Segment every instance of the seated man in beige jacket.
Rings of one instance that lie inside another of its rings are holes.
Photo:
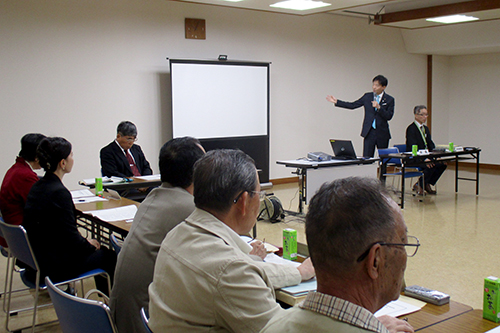
[[[272,316],[284,310],[275,302],[274,288],[297,284],[314,276],[314,270],[309,259],[297,268],[256,261],[249,255],[250,249],[247,243],[241,239],[239,235],[248,234],[256,222],[262,195],[256,168],[253,160],[243,152],[236,150],[216,150],[209,152],[196,162],[193,177],[195,210],[186,220],[170,231],[161,246],[155,266],[153,281],[149,288],[149,299],[150,327],[155,332],[259,332]]]

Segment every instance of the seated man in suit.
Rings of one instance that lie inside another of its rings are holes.
[[[146,159],[140,145],[134,144],[137,139],[137,128],[132,122],[126,121],[122,121],[118,126],[116,139],[105,147],[100,150],[100,158],[102,171],[102,175],[109,177],[113,176],[120,177],[126,177],[151,175],[152,171],[149,163]]]
[[[154,332],[211,332],[259,332],[273,315],[283,311],[275,301],[274,288],[297,284],[314,276],[314,270],[309,259],[297,267],[256,261],[250,255],[249,245],[238,236],[248,234],[256,222],[262,194],[254,161],[240,150],[211,150],[196,162],[193,177],[195,211],[169,232],[161,245],[155,265],[153,281],[149,288],[149,325]]]
[[[406,144],[407,150],[411,150],[413,145],[417,145],[419,150],[422,149],[427,149],[431,151],[436,147],[432,140],[430,130],[425,124],[428,116],[428,112],[426,106],[422,105],[418,105],[414,107],[414,112],[415,121],[406,128]],[[434,186],[446,169],[448,165],[438,162],[434,162],[432,163],[427,163],[423,168],[424,180],[421,176],[419,180],[415,185],[413,189],[420,195],[424,195],[424,190],[429,194],[436,194],[436,191],[430,185]]]
[[[401,289],[408,256],[414,256],[418,247],[418,239],[407,235],[407,229],[401,210],[376,179],[352,177],[335,180],[324,184],[310,201],[306,221],[306,234],[310,255],[316,271],[317,283],[317,292],[310,292],[302,303],[273,317],[261,332],[376,332],[380,333],[395,332],[415,332],[406,321],[386,316],[376,318],[373,314],[390,301],[398,299]]]

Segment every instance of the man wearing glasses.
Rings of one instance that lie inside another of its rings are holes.
[[[400,209],[376,179],[351,177],[325,183],[310,201],[306,218],[306,234],[310,255],[315,268],[317,280],[317,291],[309,293],[303,303],[273,318],[262,332],[377,332],[381,333],[394,332],[413,332],[413,328],[405,321],[385,316],[377,319],[373,314],[389,302],[398,298],[402,287],[407,258],[415,255],[419,245],[418,239],[407,235],[407,229]]]
[[[169,232],[161,245],[156,261],[153,281],[149,288],[149,326],[153,332],[259,332],[271,317],[283,311],[275,299],[274,288],[297,284],[314,276],[314,270],[309,259],[298,267],[256,261],[249,255],[250,246],[238,236],[248,234],[256,222],[262,196],[257,171],[253,160],[240,150],[211,150],[196,162],[193,177],[195,210],[191,215]]]
[[[117,135],[115,140],[101,149],[100,154],[101,167],[103,176],[112,177],[110,176],[125,177],[152,175],[152,170],[140,146],[134,143],[137,141],[137,128],[131,121],[122,121],[117,128]]]
[[[413,145],[417,145],[419,150],[422,149],[427,149],[431,151],[435,149],[435,145],[432,139],[429,128],[425,125],[428,115],[428,111],[425,105],[416,105],[413,112],[414,113],[415,121],[407,127],[406,134],[406,150],[411,151]],[[441,162],[432,162],[430,163],[426,163],[422,171],[424,176],[420,178],[413,188],[419,195],[423,195],[424,191],[432,195],[437,193],[430,185],[434,186],[446,169],[447,165]],[[426,161],[429,162],[428,158]]]

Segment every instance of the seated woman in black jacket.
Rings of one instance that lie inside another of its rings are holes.
[[[98,268],[104,269],[110,276],[112,282],[116,261],[116,255],[113,251],[101,246],[97,240],[93,239],[88,240],[81,235],[77,228],[75,209],[71,194],[62,182],[63,176],[71,171],[74,163],[71,143],[63,138],[57,137],[49,137],[41,141],[37,149],[37,155],[40,164],[46,172],[43,178],[33,185],[29,193],[25,207],[23,224],[28,234],[29,240],[40,268],[42,280],[47,275],[55,282],[71,279],[87,271]],[[99,289],[108,294],[106,281],[102,279],[95,279]]]

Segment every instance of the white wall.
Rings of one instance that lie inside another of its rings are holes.
[[[480,146],[482,150],[480,159],[482,163],[500,164],[500,157],[498,153],[499,140],[497,135],[500,122],[499,92],[500,82],[500,53],[495,54],[475,55],[450,57],[449,112],[449,138],[456,143],[471,146]]]
[[[484,20],[459,24],[447,24],[431,28],[411,29],[401,29],[402,35],[404,39],[407,51],[416,54],[455,55],[496,53],[500,52],[500,36],[497,32],[500,28],[500,20]]]
[[[388,93],[396,97],[396,113],[390,124],[394,143],[404,142],[404,130],[412,120],[412,106],[426,102],[426,56],[407,53],[399,30],[365,24],[366,20],[326,14],[321,14],[303,17],[160,0],[144,1],[137,0],[101,1],[28,0],[20,1],[0,0],[0,130],[3,135],[0,166],[0,175],[12,164],[19,149],[19,140],[26,132],[41,132],[47,135],[63,136],[73,143],[76,162],[73,172],[64,179],[68,188],[76,188],[77,180],[99,175],[99,149],[114,139],[116,126],[120,120],[132,120],[139,128],[139,141],[156,173],[159,147],[172,135],[168,125],[170,110],[168,64],[165,58],[215,59],[219,54],[227,54],[231,60],[271,61],[271,179],[291,177],[290,170],[275,164],[276,159],[290,159],[305,156],[308,151],[330,151],[328,138],[352,138],[358,153],[362,151],[361,125],[363,110],[352,111],[334,108],[324,99],[328,93],[345,100],[355,100],[371,88],[371,79],[380,72],[389,78]],[[188,40],[184,38],[184,17],[206,18],[207,40]]]
[[[450,139],[449,132],[450,128],[449,115],[449,102],[450,98],[449,93],[450,77],[450,57],[446,56],[433,56],[433,62],[432,66],[433,73],[432,78],[433,82],[432,87],[432,137],[435,144],[444,144],[449,143]]]

